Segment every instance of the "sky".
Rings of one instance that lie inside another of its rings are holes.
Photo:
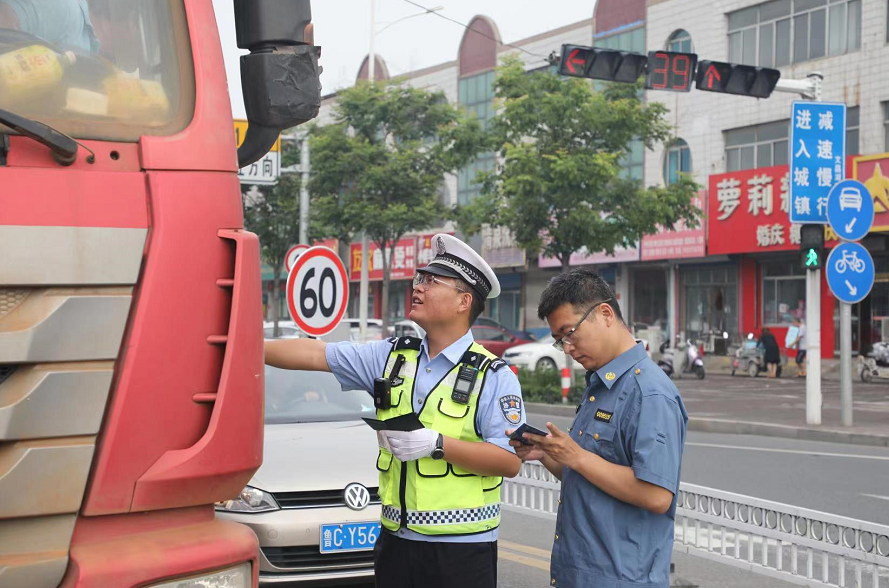
[[[376,51],[387,63],[392,76],[455,59],[464,28],[433,14],[427,14],[399,22],[380,32],[383,27],[397,19],[424,12],[405,0],[376,0]],[[369,51],[371,1],[367,0],[314,0],[312,4],[316,43],[322,47],[322,94],[326,95],[354,83],[360,64]],[[502,40],[507,43],[592,17],[595,0],[417,0],[412,0],[427,8],[444,7],[439,13],[467,25],[476,14],[488,15],[498,25]],[[234,117],[244,119],[244,107],[240,89],[239,56],[246,53],[236,47],[232,0],[213,0],[225,59]]]

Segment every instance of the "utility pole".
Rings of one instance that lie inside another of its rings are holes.
[[[361,267],[359,293],[359,334],[360,342],[365,342],[367,337],[367,310],[369,298],[369,245],[367,233],[363,231],[361,243]],[[368,80],[372,85],[375,80],[375,44],[376,0],[370,0],[371,5],[370,26],[370,43],[368,61]],[[384,312],[386,311],[386,301],[382,301]]]
[[[308,132],[302,136],[301,147],[301,160],[300,165],[301,177],[300,200],[299,242],[303,244],[309,245],[308,229],[309,221],[309,194],[307,185],[309,181],[310,169],[309,138]]]
[[[806,360],[806,420],[808,425],[820,425],[822,420],[821,359],[821,269],[806,272],[806,299],[805,322],[807,351]],[[823,75],[817,72],[808,75],[806,80],[790,80],[780,79],[775,87],[775,91],[799,94],[805,99],[820,102],[822,95]]]

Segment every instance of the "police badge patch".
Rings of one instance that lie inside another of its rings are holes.
[[[499,399],[502,414],[507,421],[512,424],[517,424],[521,421],[522,404],[522,400],[519,396],[513,395],[507,395]]]

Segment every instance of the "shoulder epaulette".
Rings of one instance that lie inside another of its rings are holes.
[[[484,354],[474,351],[470,349],[464,353],[459,363],[464,363],[472,366],[480,370],[482,365],[487,358]]]
[[[422,339],[417,337],[400,337],[395,342],[394,350],[408,350],[420,351],[421,347]]]
[[[489,369],[495,372],[508,364],[502,359],[498,358],[493,360],[490,364]]]

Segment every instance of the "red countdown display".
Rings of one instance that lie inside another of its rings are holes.
[[[648,53],[648,61],[645,82],[645,88],[649,89],[682,92],[688,92],[695,77],[695,71],[698,59],[696,54],[662,51],[653,51]]]

